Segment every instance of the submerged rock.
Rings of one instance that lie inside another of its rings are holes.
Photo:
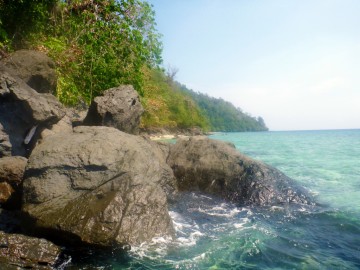
[[[82,242],[105,246],[116,244],[138,244],[157,236],[172,235],[174,231],[167,207],[167,195],[176,191],[175,179],[170,167],[165,163],[161,150],[155,147],[143,138],[127,134],[110,127],[88,127],[82,126],[74,128],[74,133],[58,134],[45,138],[43,142],[36,147],[30,156],[23,185],[23,210],[31,217],[33,229],[42,234],[52,237],[61,236],[62,240],[69,242]]]
[[[61,252],[60,248],[47,240],[30,237],[18,234],[8,234],[0,231],[0,268],[3,269],[22,269],[53,269],[52,266],[54,266],[58,259]]]
[[[306,204],[311,201],[308,196],[306,190],[300,187],[291,179],[278,170],[260,162],[247,157],[236,150],[234,145],[224,142],[213,140],[206,137],[193,137],[189,139],[180,139],[176,144],[171,147],[170,153],[168,159],[168,163],[172,168],[176,177],[178,182],[179,190],[186,191],[196,190],[220,196],[238,204],[247,205],[253,204],[258,205],[264,205],[286,203],[301,203]]]
[[[103,96],[96,97],[91,104],[87,115],[84,121],[84,125],[98,126],[102,125],[104,126],[113,127],[125,132],[132,134],[138,134],[139,130],[140,118],[144,110],[140,102],[139,96],[138,94],[131,85],[123,85],[121,86],[109,89],[104,92]]]

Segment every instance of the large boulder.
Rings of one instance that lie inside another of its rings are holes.
[[[173,235],[173,228],[167,206],[167,196],[176,191],[176,183],[171,169],[165,162],[161,151],[144,138],[124,133],[116,129],[107,127],[91,127],[82,126],[74,128],[74,133],[52,135],[45,138],[43,142],[34,149],[29,159],[23,184],[23,209],[33,221],[33,228],[38,233],[51,233],[46,237],[54,237],[59,236],[65,241],[72,241],[107,246],[114,244],[138,244],[157,236]]]
[[[0,157],[10,155],[26,156],[31,150],[34,141],[32,139],[40,129],[58,122],[65,114],[64,108],[56,98],[50,94],[40,94],[26,84],[18,78],[10,76],[7,72],[0,72],[0,148]]]
[[[10,234],[0,231],[0,269],[36,269],[51,270],[56,263],[61,252],[61,248],[46,240],[30,237],[18,234]]]
[[[140,102],[138,94],[130,84],[109,89],[104,92],[103,96],[96,97],[91,104],[87,115],[84,121],[84,125],[97,126],[102,125],[116,128],[122,131],[132,134],[138,134],[140,121],[141,116],[144,110]]]
[[[168,159],[168,163],[172,168],[178,181],[179,190],[196,190],[220,196],[238,204],[245,205],[265,205],[296,202],[306,204],[311,201],[306,191],[302,188],[297,186],[295,182],[278,170],[260,162],[247,157],[236,150],[234,146],[228,143],[214,140],[204,137],[193,137],[189,139],[180,139],[176,144],[171,147],[170,153]]]
[[[10,57],[3,59],[0,64],[6,67],[7,71],[12,75],[18,77],[31,87],[40,93],[55,93],[57,80],[57,77],[55,69],[55,63],[47,55],[43,53],[38,51],[24,50],[19,50],[10,55]]]

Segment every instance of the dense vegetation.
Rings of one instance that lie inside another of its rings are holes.
[[[160,128],[165,127],[168,129],[174,129],[178,128],[182,129],[195,126],[200,127],[204,130],[209,130],[208,120],[193,100],[190,95],[183,93],[180,88],[169,79],[162,70],[145,68],[144,73],[145,82],[144,87],[144,94],[142,101],[146,111],[142,118],[142,123],[144,127]]]
[[[154,13],[149,4],[138,0],[74,0],[70,1],[52,0],[2,0],[0,8],[1,18],[2,36],[9,40],[3,43],[11,45],[13,49],[24,48],[30,48],[44,51],[51,57],[56,60],[59,76],[59,84],[57,94],[60,100],[67,104],[75,104],[81,100],[88,102],[103,91],[121,84],[132,84],[141,94],[143,90],[143,78],[141,70],[145,64],[155,69],[161,62],[161,44],[155,26]]]
[[[80,102],[90,103],[93,98],[99,95],[106,89],[123,84],[132,84],[139,93],[146,112],[142,120],[143,128],[188,128],[197,126],[205,130],[224,131],[264,130],[265,126],[261,118],[256,119],[244,114],[229,103],[189,91],[185,91],[186,88],[173,81],[173,76],[166,75],[164,70],[160,68],[161,62],[162,45],[160,41],[160,34],[156,31],[155,15],[153,9],[146,1],[137,0],[0,0],[0,54],[5,55],[13,50],[22,49],[33,49],[42,51],[54,59],[57,65],[58,83],[56,94],[60,101],[68,105],[74,105]]]
[[[233,131],[239,132],[246,131],[267,131],[268,129],[265,124],[264,120],[260,117],[256,118],[249,115],[243,112],[240,108],[236,108],[233,104],[220,98],[214,98],[202,93],[197,93],[193,91],[188,89],[184,86],[181,86],[181,90],[185,93],[190,95],[203,112],[207,117],[210,126],[210,130],[215,131],[224,131],[228,132]]]

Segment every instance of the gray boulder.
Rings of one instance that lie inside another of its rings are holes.
[[[64,134],[65,133],[72,133],[73,129],[72,123],[70,117],[69,117],[66,115],[61,119],[55,124],[54,124],[50,127],[42,129],[39,135],[39,139],[38,143],[40,143],[46,137],[54,135],[58,133]]]
[[[0,231],[0,269],[40,269],[47,270],[54,269],[53,267],[57,261],[61,252],[60,248],[52,243],[44,239],[40,239],[17,234],[10,234]]]
[[[297,186],[295,182],[278,170],[260,162],[252,159],[238,152],[233,145],[228,143],[214,140],[204,137],[193,137],[189,139],[180,139],[176,144],[171,147],[170,153],[168,159],[168,163],[172,168],[178,181],[179,190],[184,191],[192,190],[201,191],[220,196],[238,204],[245,205],[267,205],[296,202],[306,204],[311,202],[307,193],[303,188]]]
[[[47,55],[43,53],[38,51],[24,50],[19,50],[10,55],[10,57],[3,59],[0,64],[4,66],[11,75],[19,77],[22,80],[28,85],[35,90],[40,93],[55,93],[56,89],[57,79],[55,68],[55,63]]]
[[[171,168],[165,163],[161,150],[155,147],[143,138],[127,134],[110,127],[91,127],[82,126],[74,128],[74,133],[52,135],[45,138],[43,142],[34,149],[29,159],[23,184],[23,209],[34,221],[33,227],[38,233],[55,232],[46,237],[61,235],[62,239],[69,242],[73,241],[106,246],[114,244],[138,244],[157,236],[173,235],[173,228],[167,206],[167,195],[176,192],[176,183]]]
[[[87,115],[84,121],[84,125],[96,126],[104,126],[113,127],[130,134],[138,134],[141,115],[143,114],[144,110],[140,102],[139,95],[130,84],[121,86],[109,89],[104,92],[103,96],[96,97],[91,104]]]
[[[64,108],[56,98],[50,94],[40,94],[31,88],[18,78],[10,76],[7,72],[0,72],[0,148],[0,156],[8,156],[11,152],[11,155],[26,156],[31,149],[31,146],[34,141],[32,139],[41,128],[51,125],[59,121],[65,114]]]

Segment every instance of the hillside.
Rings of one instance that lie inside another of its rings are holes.
[[[161,34],[156,30],[155,14],[150,4],[145,1],[135,0],[110,1],[106,0],[90,1],[85,0],[67,1],[54,0],[46,1],[31,0],[6,2],[0,0],[0,57],[5,57],[13,51],[21,49],[30,49],[44,52],[56,62],[58,82],[55,94],[64,105],[72,106],[82,103],[90,104],[95,97],[100,95],[107,89],[123,84],[131,84],[140,95],[142,104],[145,110],[142,120],[142,129],[189,129],[198,127],[205,131],[252,131],[267,130],[262,118],[257,119],[246,114],[234,107],[231,103],[189,90],[184,86],[174,81],[172,77],[167,76],[162,66],[162,53]]]
[[[247,131],[266,131],[268,130],[262,117],[253,117],[248,114],[243,112],[240,108],[236,108],[233,104],[220,98],[216,98],[197,92],[188,89],[184,86],[181,86],[181,91],[186,94],[190,95],[202,111],[208,120],[210,129],[212,131],[240,132]]]

